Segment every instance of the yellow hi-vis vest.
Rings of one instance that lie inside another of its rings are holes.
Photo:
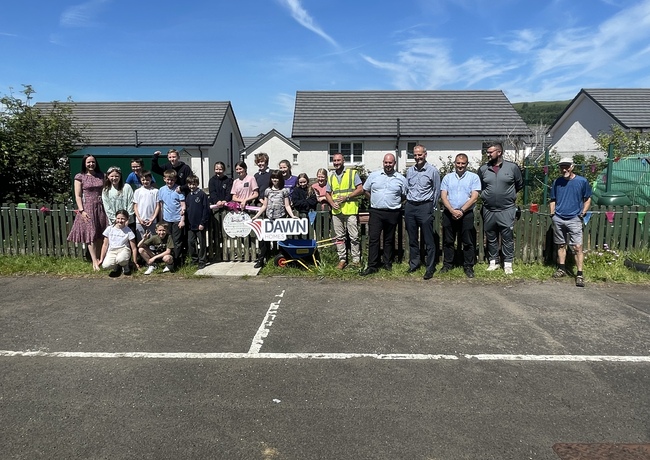
[[[335,172],[332,172],[329,177],[329,184],[332,192],[331,193],[332,198],[335,202],[338,197],[350,195],[355,189],[355,176],[357,173],[356,169],[347,168],[342,174],[340,182]],[[357,215],[359,206],[358,200],[354,199],[351,201],[347,201],[341,204],[338,210],[332,208],[332,214]]]

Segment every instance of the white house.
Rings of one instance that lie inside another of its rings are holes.
[[[249,172],[257,172],[257,167],[254,162],[254,155],[258,153],[265,153],[269,155],[269,167],[272,169],[278,169],[279,162],[283,160],[288,160],[292,165],[292,173],[295,175],[301,172],[310,172],[301,169],[300,158],[300,149],[299,145],[276,130],[273,129],[267,133],[260,135],[254,138],[244,138],[246,146],[241,153],[242,157],[247,164]],[[315,177],[315,173],[309,177]]]
[[[230,102],[75,102],[70,104],[75,122],[86,128],[88,144],[79,147],[111,147],[111,154],[115,156],[125,155],[143,157],[146,167],[150,167],[149,158],[153,155],[154,149],[162,150],[161,164],[165,162],[166,146],[176,148],[180,153],[181,160],[188,164],[199,178],[201,187],[207,187],[208,182],[213,173],[213,163],[222,160],[226,165],[226,171],[232,177],[234,173],[234,165],[239,159],[239,152],[245,146]],[[45,111],[52,105],[48,103],[38,103],[34,106]]]
[[[505,155],[511,159],[522,160],[530,149],[529,141],[532,133],[502,91],[297,91],[291,138],[300,142],[300,152],[295,170],[313,175],[317,169],[331,167],[331,154],[342,152],[348,165],[362,165],[370,171],[381,168],[384,153],[396,153],[397,169],[401,172],[414,163],[411,155],[417,143],[427,146],[429,162],[439,166],[450,157],[462,152],[468,155],[473,166],[481,164],[486,141],[501,140],[506,150]]]
[[[607,154],[599,148],[596,142],[599,133],[611,133],[611,125],[618,125],[626,130],[635,130],[646,133],[650,127],[650,89],[582,89],[548,130],[548,134],[552,138],[550,150],[556,152],[559,157],[572,156],[579,153],[588,156],[603,157]]]

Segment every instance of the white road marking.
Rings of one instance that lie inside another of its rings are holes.
[[[248,354],[258,354],[263,344],[264,340],[268,335],[272,324],[276,316],[276,313],[279,307],[285,292],[283,289],[282,292],[274,297],[280,297],[276,302],[271,303],[269,308],[262,323],[258,329],[253,339]]]
[[[165,353],[143,352],[61,352],[0,350],[0,357],[34,357],[57,358],[121,358],[144,359],[285,359],[342,360],[360,358],[383,360],[470,360],[474,359],[482,361],[521,361],[538,362],[542,361],[557,362],[613,362],[636,363],[650,363],[650,356],[583,355],[518,355],[496,354],[468,354],[460,355],[438,354],[384,354],[362,353],[223,353],[211,353],[173,352]]]

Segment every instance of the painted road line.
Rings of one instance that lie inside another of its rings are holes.
[[[248,353],[253,354],[258,354],[260,351],[263,344],[264,340],[268,335],[276,315],[285,292],[285,289],[279,294],[275,295],[276,298],[280,298],[275,302],[272,302],[268,310],[262,323],[258,329],[253,339]]]
[[[432,360],[464,360],[497,361],[557,362],[611,362],[634,363],[650,363],[650,356],[585,355],[518,355],[496,354],[467,354],[461,355],[439,354],[384,354],[362,353],[213,353],[172,352],[166,353],[142,352],[61,352],[33,351],[20,351],[0,350],[0,357],[32,357],[55,358],[109,358],[154,359],[284,359],[339,360],[356,359],[401,360],[428,361]]]
[[[601,355],[519,355],[497,354],[478,354],[474,355],[463,355],[468,359],[476,359],[484,361],[494,360],[495,361],[550,361],[573,362],[590,362],[594,361],[617,362],[650,362],[650,356],[623,356]]]

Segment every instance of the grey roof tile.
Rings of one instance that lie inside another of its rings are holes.
[[[591,99],[613,117],[623,127],[629,129],[646,129],[650,128],[650,89],[646,88],[617,88],[615,89],[584,89],[580,91]]]
[[[494,138],[508,134],[516,136],[530,136],[531,132],[502,91],[297,91],[292,136],[296,138],[313,137],[394,137],[397,132],[397,119],[400,118],[400,135],[412,137],[425,137],[470,136]]]
[[[68,104],[73,107],[73,115],[78,123],[88,127],[87,135],[90,140],[89,145],[103,146],[120,145],[134,145],[136,129],[139,145],[213,145],[231,102],[73,102]],[[51,103],[37,103],[35,107],[45,110],[51,107]]]

